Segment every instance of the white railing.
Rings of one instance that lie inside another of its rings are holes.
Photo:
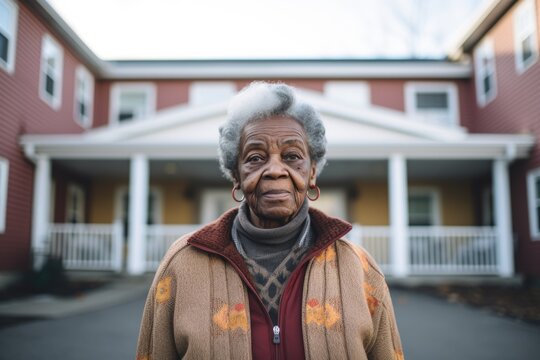
[[[348,237],[352,242],[362,246],[375,260],[383,272],[388,273],[391,271],[390,247],[390,235],[389,227],[385,226],[363,226],[355,224]]]
[[[416,275],[498,274],[497,251],[497,233],[494,227],[458,227],[436,226],[434,227],[409,227],[409,274]],[[50,224],[48,238],[48,253],[62,258],[65,268],[75,270],[110,270],[121,271],[123,260],[123,238],[122,225],[118,224]],[[392,274],[391,244],[390,229],[386,226],[366,226],[354,225],[351,233],[347,236],[351,241],[364,247],[376,261],[386,274]],[[197,223],[196,225],[149,225],[147,229],[145,266],[147,271],[155,271],[167,250],[176,239],[203,226]]]
[[[121,271],[122,267],[122,246],[123,242],[122,231],[122,226],[119,222],[114,224],[51,224],[48,233],[48,254],[62,259],[65,268],[71,270],[108,270]]]
[[[146,255],[145,263],[146,263],[146,271],[155,271],[158,267],[160,262],[168,249],[176,239],[183,235],[196,230],[203,226],[201,225],[148,225],[147,230]]]
[[[409,227],[410,267],[410,274],[497,274],[497,236],[496,229],[492,227],[447,227],[435,226],[431,227]]]

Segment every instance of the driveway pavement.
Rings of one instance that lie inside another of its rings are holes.
[[[393,289],[392,294],[406,359],[423,360],[468,359],[479,360],[540,359],[540,327],[496,316],[484,311],[404,290]],[[0,359],[12,360],[41,359],[133,359],[145,295],[139,292],[130,299],[124,299],[123,303],[60,317],[56,314],[54,318],[24,323],[0,329]]]
[[[392,296],[398,324],[403,344],[406,359],[419,360],[453,360],[458,359],[485,360],[540,359],[540,327],[514,320],[497,316],[490,312],[460,304],[454,304],[426,295],[419,294],[406,290],[392,289]]]

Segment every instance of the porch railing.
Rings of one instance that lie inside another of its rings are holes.
[[[168,249],[176,239],[183,235],[196,230],[203,225],[148,225],[147,230],[146,255],[145,263],[147,271],[155,271],[158,267],[160,262]]]
[[[51,224],[49,228],[48,237],[48,254],[62,259],[65,268],[71,270],[106,270],[121,271],[122,267],[122,246],[123,242],[122,231],[122,226],[119,222],[114,224]]]
[[[409,227],[410,269],[411,274],[497,274],[497,236],[496,229],[492,227],[446,227],[435,226],[431,227]]]
[[[409,273],[415,275],[498,274],[498,236],[495,227],[455,227],[440,226],[436,227],[409,227]],[[123,262],[123,234],[121,224],[52,224],[49,229],[48,253],[62,258],[65,268],[74,270],[108,270],[121,271]],[[351,233],[347,236],[351,241],[364,247],[378,263],[384,273],[392,275],[392,266],[390,229],[386,226],[366,226],[354,225]],[[156,270],[166,251],[177,238],[203,226],[197,223],[196,225],[148,225],[147,231],[145,267],[148,272]]]
[[[347,237],[351,241],[356,244],[361,245],[374,259],[384,273],[390,273],[392,264],[390,257],[390,231],[388,226],[366,226],[354,225],[352,230]]]

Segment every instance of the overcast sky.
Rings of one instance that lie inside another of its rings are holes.
[[[478,12],[492,0],[47,0],[96,54],[103,59],[175,59],[308,58],[407,57],[432,58],[444,57],[450,45]]]

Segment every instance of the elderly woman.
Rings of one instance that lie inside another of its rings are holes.
[[[241,204],[239,208],[228,211],[212,223],[177,240],[168,251],[157,272],[145,306],[137,351],[138,359],[322,359],[402,359],[403,355],[388,289],[381,271],[365,251],[341,238],[351,230],[351,225],[309,207],[308,200],[315,201],[321,195],[316,180],[325,163],[326,142],[324,124],[314,109],[296,98],[293,88],[286,85],[255,82],[239,93],[230,105],[227,121],[220,129],[219,156],[222,171],[233,183],[232,197]]]

